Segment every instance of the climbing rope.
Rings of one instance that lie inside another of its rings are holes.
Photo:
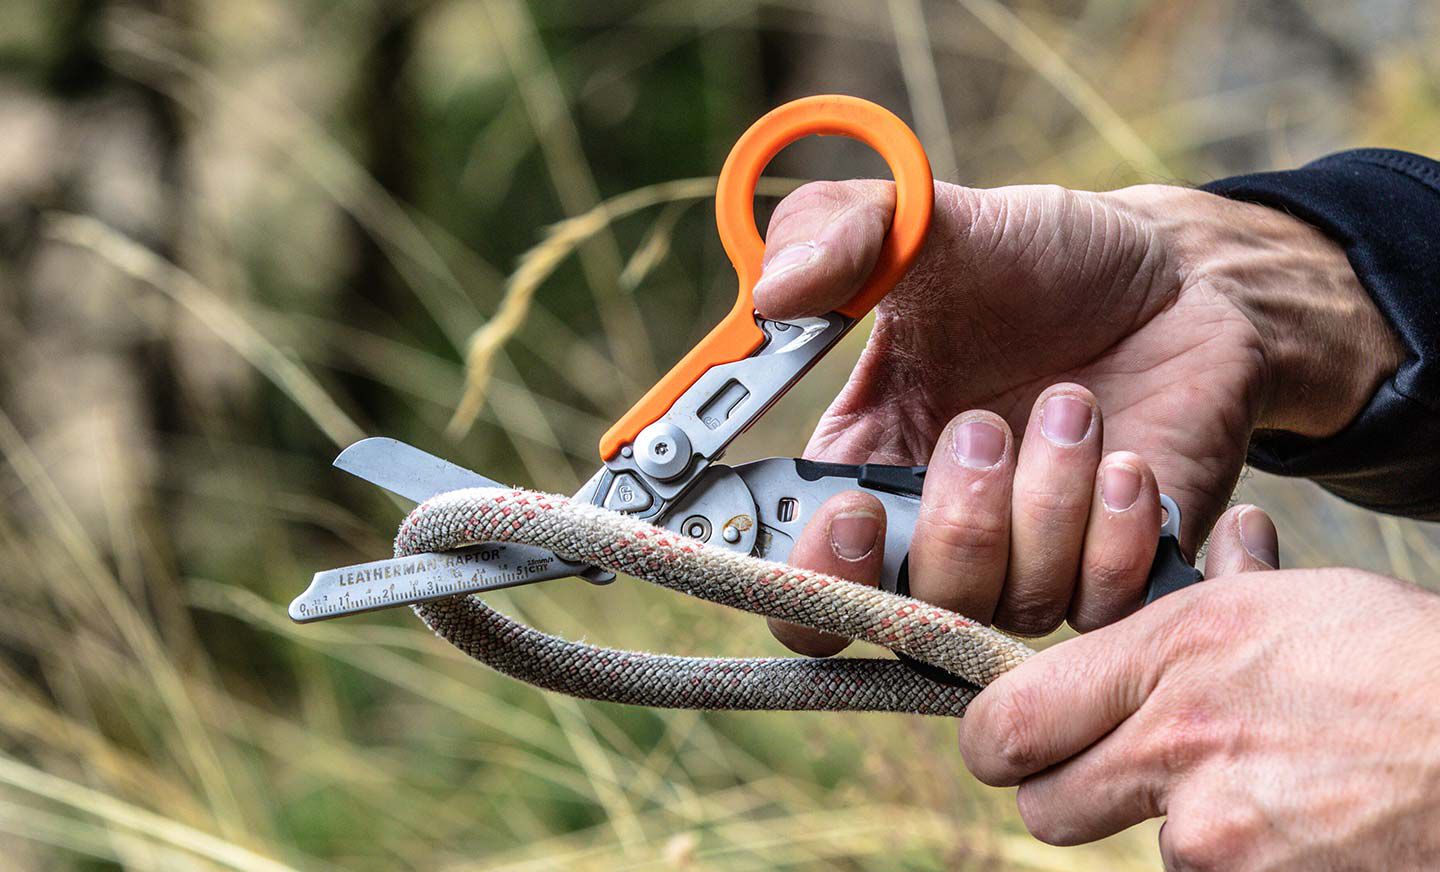
[[[1022,643],[952,612],[909,598],[823,574],[712,547],[630,517],[560,497],[530,491],[480,488],[448,492],[421,503],[402,523],[395,542],[396,556],[446,550],[483,542],[513,542],[543,547],[563,557],[632,576],[715,603],[878,644],[940,668],[964,680],[969,687],[936,682],[893,659],[721,658],[685,657],[602,648],[547,635],[501,615],[472,595],[417,604],[413,609],[436,634],[470,656],[515,679],[572,696],[653,707],[700,709],[874,711],[960,716],[979,689],[1034,653]]]

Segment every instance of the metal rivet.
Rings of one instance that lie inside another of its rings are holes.
[[[741,538],[741,531],[733,525],[728,525],[722,530],[722,535],[725,541],[732,544],[738,543]]]
[[[710,523],[704,516],[695,515],[686,519],[681,527],[682,532],[688,536],[703,542],[708,541],[712,531]]]

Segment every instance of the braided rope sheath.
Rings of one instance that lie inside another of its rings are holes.
[[[950,671],[975,687],[956,687],[935,682],[890,659],[724,658],[679,657],[595,647],[544,634],[499,614],[472,595],[414,605],[414,610],[435,633],[475,659],[521,681],[577,697],[648,706],[691,709],[885,711],[959,717],[979,689],[1033,653],[1025,645],[962,616],[909,598],[830,576],[705,545],[638,520],[562,497],[521,490],[479,488],[448,492],[422,503],[402,522],[395,544],[395,555],[447,550],[479,542],[511,542],[540,546],[563,557],[627,574],[712,602],[879,644]]]

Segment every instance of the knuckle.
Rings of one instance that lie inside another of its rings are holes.
[[[941,209],[942,223],[955,228],[968,254],[966,268],[978,271],[989,277],[1003,275],[1014,269],[1030,237],[1034,234],[1033,197],[1025,193],[959,188],[943,204]]]
[[[775,212],[777,216],[790,212],[845,203],[849,198],[846,186],[840,181],[808,181],[783,198]]]
[[[1221,814],[1203,816],[1198,819],[1171,817],[1165,828],[1167,867],[1178,872],[1208,872],[1240,868],[1244,857],[1266,826],[1263,816],[1252,803],[1231,803]]]
[[[1172,776],[1179,775],[1189,771],[1203,758],[1202,741],[1198,741],[1198,731],[1193,724],[1187,724],[1182,721],[1175,721],[1163,727],[1154,734],[1154,742],[1148,755],[1161,770]]]
[[[1185,823],[1171,818],[1165,826],[1167,867],[1172,872],[1205,872],[1224,869],[1214,832],[1208,827]]]
[[[1158,726],[1149,732],[1150,745],[1142,754],[1171,777],[1179,777],[1193,771],[1203,763],[1228,760],[1236,757],[1245,740],[1243,722],[1214,713],[1219,709],[1205,698],[1197,698],[1184,704],[1171,707],[1163,716]]]
[[[1070,521],[1088,515],[1091,499],[1090,487],[1042,487],[1032,485],[1017,489],[1014,501],[1027,520],[1039,524],[1052,524],[1058,521]]]
[[[1212,827],[1210,868],[1235,869],[1238,859],[1245,856],[1262,836],[1268,826],[1268,818],[1258,806],[1249,802],[1229,803],[1221,817]]]
[[[1004,767],[1006,781],[1010,782],[1019,774],[1034,771],[1040,756],[1035,745],[1024,732],[1012,731],[1002,736],[997,749],[997,757]]]
[[[1152,558],[1148,555],[1142,556],[1133,552],[1117,551],[1106,551],[1087,559],[1084,568],[1085,579],[1089,586],[1102,594],[1128,593],[1139,586],[1147,575]]]
[[[1039,767],[1042,756],[1027,713],[1030,707],[1027,703],[1033,693],[1023,687],[1008,690],[992,700],[983,710],[980,729],[993,743],[993,763],[985,768],[984,774],[977,772],[977,776],[988,783],[999,785],[1012,784]]]
[[[783,235],[786,228],[795,223],[811,221],[820,216],[843,211],[855,205],[856,193],[853,184],[837,181],[811,181],[790,192],[776,207],[769,224],[769,235]]]
[[[1055,804],[1028,782],[1020,785],[1016,797],[1017,807],[1022,820],[1028,831],[1039,841],[1054,846],[1066,846],[1076,844],[1077,840],[1074,828],[1068,823],[1065,815],[1056,813]]]
[[[949,505],[922,511],[917,523],[917,535],[921,532],[946,551],[965,553],[987,553],[1008,550],[1009,532],[1007,520],[999,513],[977,510],[973,507]]]
[[[1179,658],[1203,658],[1217,651],[1231,647],[1240,639],[1249,638],[1258,616],[1260,606],[1244,585],[1220,583],[1200,586],[1190,595],[1182,620],[1177,622],[1168,637],[1171,654]]]

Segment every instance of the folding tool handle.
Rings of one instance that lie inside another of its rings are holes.
[[[887,110],[869,101],[842,95],[822,95],[797,100],[770,111],[743,134],[730,153],[720,174],[716,199],[717,224],[722,242],[740,280],[737,298],[729,314],[602,437],[599,448],[602,460],[611,461],[624,445],[632,443],[643,428],[663,417],[677,399],[713,366],[743,360],[763,344],[765,336],[755,320],[753,290],[761,272],[764,243],[754,222],[753,201],[756,184],[771,159],[788,145],[808,135],[840,135],[863,141],[887,161],[896,182],[896,211],[873,272],[857,295],[837,311],[853,320],[864,316],[891,290],[913,262],[928,231],[933,203],[933,180],[928,160],[917,137],[901,120]]]
[[[802,478],[839,477],[852,481],[861,489],[920,498],[927,470],[926,466],[897,466],[878,464],[856,465],[820,462],[796,459],[796,474]],[[1160,499],[1165,512],[1156,552],[1147,579],[1147,593],[1144,602],[1148,605],[1163,596],[1203,580],[1203,575],[1185,559],[1179,543],[1180,511],[1171,497],[1161,494]],[[903,565],[896,581],[896,593],[909,596],[908,573]]]
[[[1185,559],[1179,544],[1180,511],[1173,500],[1162,494],[1160,498],[1166,513],[1147,580],[1145,606],[1157,599],[1203,580],[1203,575]],[[837,477],[851,480],[862,489],[920,498],[927,467],[922,466],[893,466],[876,464],[850,465],[796,460],[796,471],[802,478]],[[952,685],[966,686],[967,682],[944,670],[897,652],[897,657],[917,671],[933,680]],[[909,596],[907,555],[896,578],[895,592]]]

